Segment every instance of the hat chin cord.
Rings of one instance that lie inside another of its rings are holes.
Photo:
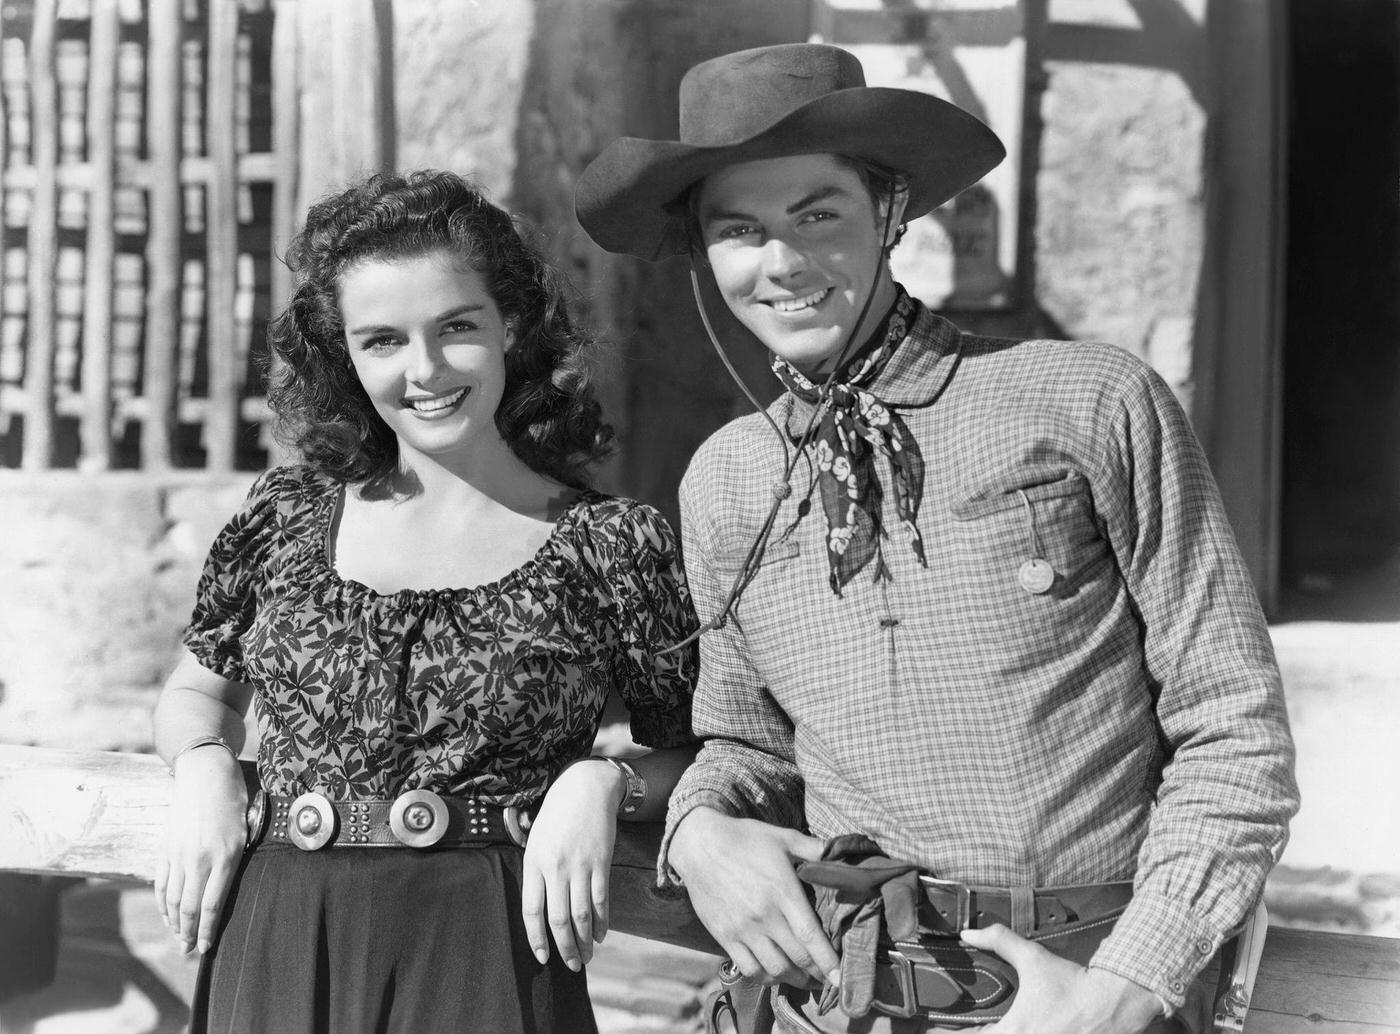
[[[795,449],[789,447],[787,436],[741,377],[718,339],[704,304],[692,247],[689,274],[696,305],[709,341],[731,377],[757,412],[763,417],[778,438],[784,456],[782,476],[771,485],[772,500],[767,513],[718,614],[680,642],[658,651],[658,657],[677,652],[700,639],[706,632],[723,628],[739,597],[756,574],[781,505],[792,493],[791,478],[798,460],[805,452],[829,403],[832,385],[850,353],[872,303],[886,255],[884,242],[888,239],[893,219],[895,192],[891,191],[886,204],[877,259],[869,290],[836,360],[819,390],[818,399],[807,424],[798,438]]]

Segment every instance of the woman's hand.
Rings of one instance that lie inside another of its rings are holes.
[[[578,972],[591,958],[594,942],[603,940],[609,924],[609,877],[616,834],[617,810],[625,789],[623,775],[609,764],[585,760],[567,767],[551,787],[530,827],[523,868],[522,909],[528,941],[541,964],[548,961],[550,932],[567,967]]]
[[[158,910],[187,953],[194,946],[202,955],[212,945],[222,906],[245,846],[247,793],[240,767],[227,750],[210,744],[187,751],[176,759],[171,800],[168,811],[166,851],[158,860],[154,889]]]

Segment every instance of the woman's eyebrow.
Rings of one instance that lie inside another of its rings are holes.
[[[460,316],[483,311],[486,306],[482,303],[467,303],[447,310],[435,317],[435,322],[440,322]]]
[[[441,313],[433,318],[433,322],[442,322],[460,316],[483,311],[486,305],[480,303],[470,303],[454,307]],[[397,329],[393,326],[385,324],[386,325],[367,325],[346,330],[348,335],[360,336],[375,333],[391,332]]]

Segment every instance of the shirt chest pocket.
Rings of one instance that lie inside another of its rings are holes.
[[[969,493],[956,500],[952,507],[952,532],[958,563],[980,568],[983,575],[993,575],[998,589],[1013,589],[1016,594],[1063,596],[1076,592],[1087,581],[1099,576],[1110,564],[1110,551],[1097,522],[1088,480],[1076,470],[1050,480],[1025,484],[1010,483]]]

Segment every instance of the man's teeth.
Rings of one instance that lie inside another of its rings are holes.
[[[831,288],[827,288],[799,298],[791,299],[775,299],[770,303],[778,312],[795,312],[816,305],[826,297]]]
[[[407,400],[407,405],[414,410],[421,413],[432,412],[448,408],[457,404],[468,392],[470,388],[464,388],[452,394],[424,400]]]

